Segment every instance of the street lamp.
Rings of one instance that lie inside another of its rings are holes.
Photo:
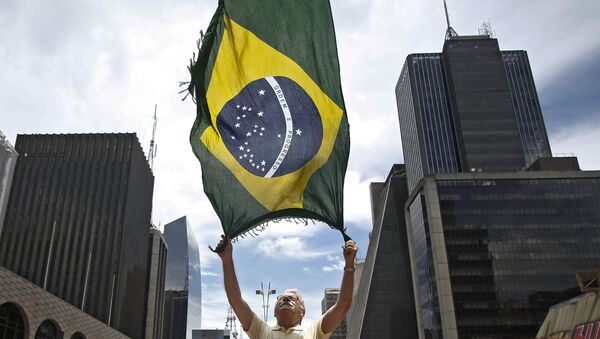
[[[269,299],[270,295],[272,295],[276,294],[276,290],[275,289],[271,289],[270,282],[268,283],[268,287],[266,291],[264,289],[263,282],[261,282],[261,288],[259,291],[257,288],[256,293],[258,295],[262,295],[263,302],[262,306],[263,310],[263,318],[265,322],[267,322],[268,314],[269,303]]]

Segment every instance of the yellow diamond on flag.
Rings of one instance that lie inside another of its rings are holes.
[[[212,125],[205,129],[200,138],[205,147],[224,165],[256,200],[269,211],[303,207],[303,192],[312,174],[328,161],[332,151],[344,111],[330,99],[298,64],[260,39],[255,35],[224,15],[224,28],[206,95]]]

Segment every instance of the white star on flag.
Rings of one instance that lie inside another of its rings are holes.
[[[297,135],[301,135],[302,133],[303,132],[299,129],[297,129],[296,132]]]
[[[259,89],[259,95],[265,95],[265,91],[261,89],[260,91]]]
[[[260,111],[256,114],[260,117],[262,117],[264,114],[264,112]]]

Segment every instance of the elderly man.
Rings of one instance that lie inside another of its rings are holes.
[[[242,298],[237,278],[235,273],[232,255],[232,245],[229,238],[222,236],[221,242],[226,244],[224,251],[219,253],[223,267],[225,289],[229,303],[237,316],[243,328],[251,339],[267,339],[288,338],[311,339],[326,339],[342,321],[352,304],[354,261],[358,248],[355,242],[350,240],[345,243],[343,253],[345,261],[344,273],[337,301],[322,317],[306,328],[301,328],[300,325],[305,314],[304,301],[297,289],[289,289],[277,298],[274,310],[278,325],[272,327],[259,318]]]

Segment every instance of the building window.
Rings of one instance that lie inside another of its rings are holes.
[[[62,339],[62,334],[59,330],[57,325],[51,320],[44,320],[38,328],[35,335],[35,339]]]
[[[10,303],[5,303],[0,306],[0,338],[5,339],[20,339],[24,338],[24,322],[22,314],[19,310],[14,304]]]

